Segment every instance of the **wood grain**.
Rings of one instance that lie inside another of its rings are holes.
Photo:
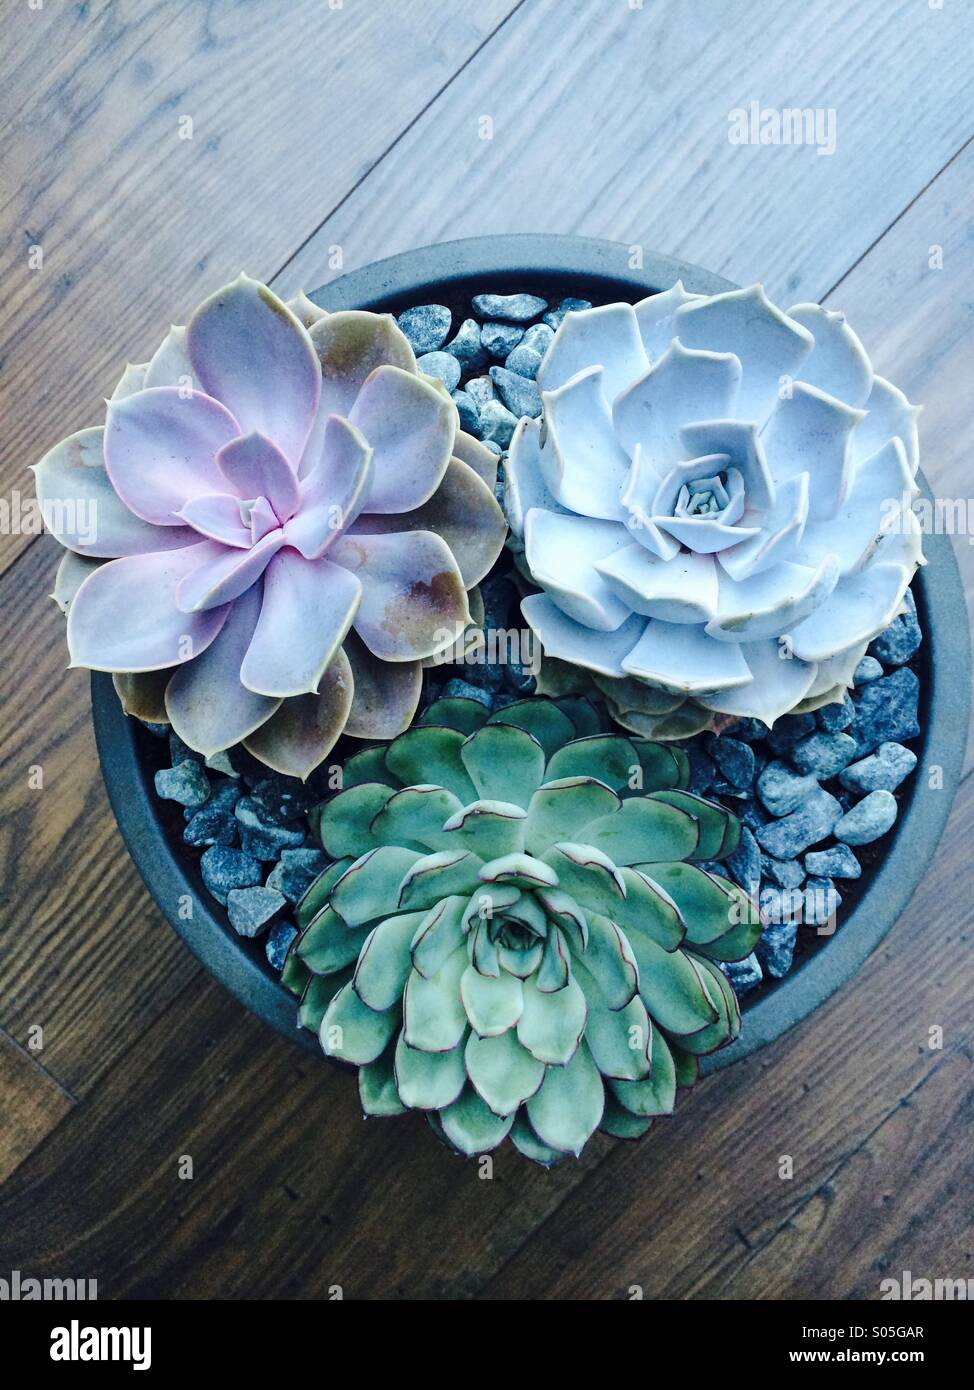
[[[910,0],[862,0],[839,16],[832,0],[770,6],[743,0],[702,0],[631,8],[622,0],[530,0],[390,152],[370,179],[350,195],[285,269],[284,288],[312,287],[330,279],[325,248],[341,243],[347,269],[418,244],[512,230],[587,234],[669,253],[745,283],[762,278],[771,296],[786,304],[822,296],[967,140],[974,74],[965,52],[968,20],[959,5],[935,12]],[[765,107],[831,108],[836,114],[836,153],[823,157],[807,145],[732,146],[727,114],[753,100]],[[484,115],[493,121],[492,139],[480,139]]]
[[[0,1031],[0,1183],[4,1182],[74,1107],[74,1099],[46,1073],[33,1056]]]
[[[468,1296],[515,1251],[526,1231],[541,1223],[606,1150],[597,1140],[583,1163],[549,1174],[512,1152],[496,1159],[492,1178],[475,1162],[461,1162],[437,1143],[418,1114],[401,1122],[361,1119],[355,1078],[303,1055],[251,1018],[212,981],[197,980],[101,1083],[97,1104],[81,1108],[35,1159],[0,1192],[0,1267],[29,1267],[39,1275],[62,1268],[69,1249],[72,1267],[98,1280],[101,1297],[324,1297],[339,1283],[346,1298],[447,1298]],[[178,1164],[185,1155],[193,1161],[192,1178],[180,1178]],[[117,1161],[119,1133],[125,1134],[124,1162]],[[65,1189],[66,1168],[75,1172],[69,1199]]]
[[[110,4],[18,6],[4,19],[5,63],[12,85],[3,94],[0,201],[6,234],[0,246],[3,438],[0,455],[0,493],[31,490],[25,469],[66,433],[99,420],[100,398],[111,393],[126,360],[144,360],[158,346],[172,318],[182,322],[196,303],[246,265],[251,274],[267,280],[367,172],[517,4],[516,0],[488,0],[458,8],[408,0],[334,6],[319,0],[293,0],[285,6],[257,3],[117,0]],[[10,564],[32,537],[0,536],[0,570]],[[43,250],[43,268],[31,269],[31,247]]]
[[[165,925],[122,845],[103,787],[90,720],[88,673],[65,670],[64,619],[49,598],[58,547],[43,537],[0,582],[0,709],[0,807],[0,1026],[24,1044],[33,1024],[44,1028],[44,1067],[75,1094],[86,1095],[200,968]]]

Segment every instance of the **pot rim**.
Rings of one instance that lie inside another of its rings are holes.
[[[912,582],[923,630],[920,745],[910,798],[902,803],[892,843],[868,888],[831,940],[744,1011],[744,1031],[734,1044],[700,1061],[705,1074],[744,1058],[787,1032],[826,1000],[857,971],[900,916],[932,861],[962,775],[970,710],[971,654],[967,612],[960,575],[948,535],[924,535],[927,564]],[[718,275],[668,256],[645,252],[637,269],[630,264],[633,249],[614,242],[550,234],[515,234],[453,241],[408,251],[348,273],[312,292],[309,298],[331,311],[360,308],[394,312],[474,278],[479,289],[526,289],[554,283],[561,289],[596,290],[603,302],[614,293],[629,300],[667,288],[679,277],[691,292],[717,293],[737,286]],[[168,841],[151,777],[138,754],[135,720],[124,715],[108,673],[91,673],[92,716],[103,777],[121,835],[151,895],[170,924],[206,968],[252,1012],[306,1050],[320,1052],[316,1035],[296,1026],[296,998],[282,986],[264,957],[236,934],[205,889],[197,866]],[[942,769],[942,786],[930,788],[933,767]],[[933,496],[921,472],[917,478],[924,496]],[[181,916],[181,904],[192,902],[192,919]],[[895,854],[902,841],[909,844],[909,854]]]

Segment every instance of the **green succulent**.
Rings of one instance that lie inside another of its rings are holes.
[[[700,1056],[733,1041],[740,1029],[739,1004],[718,963],[748,956],[760,931],[759,917],[742,889],[693,862],[720,859],[737,848],[741,825],[728,811],[687,792],[687,756],[680,747],[601,732],[587,701],[533,698],[489,714],[471,699],[442,699],[396,740],[355,754],[345,765],[344,788],[317,809],[314,819],[331,862],[297,908],[300,931],[285,965],[284,980],[301,995],[300,1020],[318,1031],[325,1054],[358,1067],[361,1098],[367,1116],[423,1109],[436,1133],[464,1155],[490,1151],[509,1135],[520,1152],[545,1165],[580,1150],[597,1127],[616,1137],[639,1137],[657,1115],[672,1112],[676,1089],[694,1082]]]

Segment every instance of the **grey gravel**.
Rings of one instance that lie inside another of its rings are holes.
[[[804,859],[805,868],[812,877],[825,878],[859,879],[862,872],[861,865],[847,844],[838,844],[825,850],[808,853]]]
[[[409,341],[417,356],[439,350],[443,345],[450,331],[452,316],[450,311],[446,306],[433,304],[415,307],[407,310],[398,317],[398,325]]]
[[[828,733],[833,733],[850,728],[855,716],[855,706],[847,692],[841,701],[824,706],[816,712],[816,719],[820,729]]]
[[[162,798],[175,801],[186,807],[199,807],[208,800],[211,792],[210,782],[201,764],[187,759],[180,762],[172,768],[158,770],[155,774],[154,781],[156,792]]]
[[[870,793],[843,816],[834,827],[835,838],[847,844],[858,845],[871,843],[887,832],[895,822],[898,809],[896,800],[888,790],[877,790]]]
[[[474,399],[466,392],[459,390],[453,390],[450,395],[457,407],[461,428],[469,433],[475,434],[479,431],[480,412],[479,407]]]
[[[481,409],[480,418],[481,439],[487,444],[496,443],[501,451],[509,445],[518,422],[516,417],[500,401],[488,401]]]
[[[424,374],[442,382],[446,386],[447,390],[452,392],[459,384],[461,373],[460,364],[455,357],[446,352],[437,351],[423,355],[417,359],[417,368]]]
[[[764,738],[768,733],[768,727],[758,719],[747,717],[738,720],[729,730],[736,739],[751,742]]]
[[[522,342],[508,355],[504,366],[510,371],[534,382],[542,360],[542,355]]]
[[[531,325],[526,331],[521,344],[525,350],[533,351],[543,358],[554,339],[554,331],[545,323]]]
[[[578,312],[592,308],[592,302],[583,299],[570,297],[562,300],[555,310],[550,311],[544,315],[544,324],[556,331],[568,312]]]
[[[691,743],[686,749],[690,765],[689,790],[700,795],[705,795],[712,785],[715,779],[717,770],[715,762],[710,756],[699,744]]]
[[[496,392],[492,381],[489,376],[483,376],[470,379],[465,385],[464,390],[472,398],[480,409],[490,401],[496,399]]]
[[[272,968],[279,972],[283,969],[288,951],[297,934],[297,930],[290,922],[282,921],[274,924],[269,932],[265,945],[265,953]]]
[[[251,798],[259,804],[260,814],[264,820],[276,825],[285,825],[303,817],[319,798],[307,785],[275,772],[267,772],[251,784],[250,792]]]
[[[873,752],[882,742],[900,742],[918,736],[920,729],[918,718],[919,682],[915,674],[907,667],[901,667],[892,673],[867,685],[857,703],[856,718],[850,732],[856,737],[860,757]]]
[[[184,827],[183,838],[185,843],[199,847],[215,844],[230,846],[238,843],[239,828],[233,810],[242,793],[242,789],[232,781],[226,780],[217,787],[207,801],[193,813]]]
[[[230,922],[239,935],[255,939],[284,910],[287,901],[283,894],[269,887],[254,886],[228,891],[227,906]]]
[[[313,848],[283,849],[280,860],[266,880],[266,886],[280,892],[292,903],[298,903],[317,876],[327,867],[329,861],[323,851]]]
[[[905,612],[896,618],[889,627],[869,645],[868,654],[889,665],[901,666],[915,654],[922,642],[922,636],[916,614],[915,601],[909,588],[904,595]]]
[[[494,322],[483,324],[481,332],[481,338],[483,345],[492,357],[501,360],[505,359],[521,341],[524,335],[524,330],[514,325]]]
[[[749,894],[756,896],[760,890],[761,872],[761,853],[752,831],[745,825],[742,829],[740,843],[737,849],[725,861],[735,882]]]
[[[832,831],[842,814],[841,804],[833,795],[817,787],[803,802],[801,807],[783,818],[760,828],[755,832],[758,842],[767,853],[778,859],[790,859],[826,838]]]
[[[856,668],[853,677],[854,686],[860,687],[880,678],[884,673],[882,664],[873,656],[866,654]]]
[[[226,907],[228,894],[231,890],[261,885],[263,871],[258,861],[240,849],[214,845],[204,852],[200,860],[200,869],[205,886],[216,900]]]
[[[757,781],[758,796],[773,816],[780,817],[792,812],[804,800],[818,789],[817,779],[813,776],[798,773],[783,762],[773,761],[764,768]]]
[[[842,902],[842,897],[831,880],[827,878],[810,877],[805,884],[804,895],[804,914],[803,919],[806,926],[824,927],[835,917]]]
[[[805,875],[801,865],[796,859],[784,860],[778,860],[769,855],[762,855],[761,862],[762,873],[765,878],[770,878],[773,883],[784,889],[792,890],[800,887],[804,879]]]
[[[487,360],[487,355],[482,346],[480,324],[474,318],[467,318],[461,325],[454,338],[444,346],[443,350],[454,356],[462,365],[464,370],[468,372],[475,369]]]
[[[830,733],[818,732],[798,742],[793,748],[791,756],[794,764],[802,773],[810,774],[821,780],[826,780],[840,772],[856,754],[857,746],[855,739],[842,732]]]
[[[737,996],[741,997],[760,984],[763,977],[762,967],[756,955],[752,953],[742,961],[734,962],[718,962],[719,966],[729,981]]]
[[[767,738],[768,747],[777,755],[787,754],[798,741],[814,732],[816,725],[815,714],[786,715],[777,720]]]
[[[708,751],[725,779],[732,787],[746,791],[754,781],[756,763],[754,751],[749,744],[729,735],[711,738],[708,744]]]
[[[547,308],[547,301],[537,296],[525,293],[503,295],[489,294],[476,295],[472,301],[475,312],[483,319],[500,319],[518,323],[526,323],[539,317]]]
[[[519,419],[523,416],[536,417],[541,414],[541,400],[539,390],[533,381],[503,367],[493,366],[489,370],[489,374],[504,405]]]
[[[235,806],[235,815],[240,827],[241,848],[255,859],[270,862],[276,861],[283,849],[303,846],[305,838],[305,828],[277,824],[267,816],[266,809],[251,797],[243,797]]]
[[[879,790],[894,791],[916,766],[918,758],[913,751],[896,742],[881,743],[873,754],[849,766],[840,774],[840,783],[851,791],[868,792]]]
[[[793,921],[782,921],[766,928],[756,944],[755,953],[765,972],[773,978],[783,978],[791,967],[797,936],[797,923]]]

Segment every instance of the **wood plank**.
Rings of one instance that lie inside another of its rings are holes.
[[[840,9],[830,0],[808,0],[800,6],[761,6],[745,0],[698,0],[678,6],[566,0],[524,6],[383,160],[379,171],[345,201],[285,269],[283,288],[312,288],[330,278],[325,248],[341,243],[347,269],[423,243],[508,231],[580,233],[667,252],[744,282],[759,278],[785,303],[819,298],[878,236],[968,138],[973,72],[967,58],[967,16],[958,5],[935,12],[910,0],[866,0]],[[836,113],[836,153],[823,157],[807,145],[730,145],[728,114],[753,100],[765,107],[833,108]],[[479,138],[484,115],[493,119],[493,139]]]
[[[963,1047],[948,1054],[811,1196],[799,1205],[767,1242],[748,1254],[739,1270],[710,1296],[735,1299],[790,1298],[832,1299],[838,1286],[847,1298],[878,1299],[884,1278],[902,1279],[906,1269],[916,1278],[969,1278],[971,1271],[971,1220],[969,1195],[974,1185],[974,1152],[960,1137],[969,1134],[974,1116],[974,1068],[970,1051]],[[922,1216],[908,1196],[914,1189],[922,1193]]]
[[[80,1108],[0,1192],[0,1268],[28,1267],[40,1277],[69,1265],[98,1280],[100,1297],[201,1298],[326,1297],[339,1284],[346,1298],[454,1298],[470,1294],[515,1251],[525,1232],[545,1219],[584,1170],[606,1150],[598,1140],[582,1165],[549,1174],[513,1153],[496,1158],[492,1180],[473,1162],[461,1162],[439,1145],[420,1116],[362,1122],[355,1077],[304,1055],[248,1015],[212,981],[196,980],[103,1080],[95,1102]],[[192,1180],[179,1179],[177,1164],[184,1154],[193,1160]]]
[[[755,1247],[762,1246],[898,1108],[943,1060],[944,1053],[927,1048],[929,1026],[943,1026],[946,1052],[961,1054],[973,1037],[969,1003],[974,972],[966,946],[974,916],[967,891],[970,840],[974,830],[974,778],[966,778],[935,864],[900,921],[853,982],[778,1043],[733,1068],[708,1077],[687,1096],[672,1119],[659,1123],[642,1144],[616,1147],[585,1184],[580,1201],[563,1204],[482,1293],[488,1298],[624,1298],[630,1285],[640,1284],[646,1298],[725,1297]],[[856,1264],[852,1248],[869,1188],[857,1188],[843,1221],[831,1226],[830,1241],[835,1272],[828,1297],[851,1297]],[[889,1203],[900,1225],[928,1220],[939,1199],[922,1184],[891,1174]],[[793,1157],[794,1178],[779,1178],[780,1156]],[[958,1089],[951,1103],[955,1109],[967,1103]],[[970,1216],[966,1209],[953,1212],[955,1222]]]
[[[0,1031],[0,1183],[4,1182],[53,1130],[74,1107],[74,1100],[43,1068],[33,1056]]]
[[[44,1027],[44,1067],[75,1094],[86,1094],[200,968],[166,925],[145,890],[119,836],[105,795],[91,726],[88,673],[65,669],[64,619],[49,598],[58,547],[45,537],[0,579],[0,646],[7,658],[0,666],[0,806],[0,1025],[23,1044],[34,1024]]]
[[[183,320],[195,303],[246,265],[251,274],[267,279],[358,182],[519,1],[485,0],[473,7],[431,7],[422,0],[386,0],[381,6],[296,0],[286,6],[224,5],[117,0],[109,5],[47,5],[39,17],[24,2],[4,19],[5,67],[15,78],[3,97],[6,120],[0,152],[0,208],[6,233],[0,246],[3,440],[0,456],[0,494],[31,490],[25,468],[63,435],[100,419],[100,399],[110,393],[126,360],[143,360],[159,344],[171,319]],[[0,570],[8,565],[31,539],[29,535],[0,537]],[[30,246],[43,248],[43,270],[29,268]]]
[[[899,384],[911,400],[924,406],[919,422],[922,466],[936,498],[960,509],[964,531],[952,537],[965,588],[969,611],[974,613],[974,501],[970,462],[974,449],[974,425],[967,391],[958,389],[958,383],[974,380],[974,344],[969,325],[969,287],[974,280],[974,245],[969,216],[969,190],[974,180],[974,143],[969,143],[873,248],[830,292],[825,302],[844,311],[869,348],[877,370]],[[974,728],[970,730],[966,768],[974,768]]]

